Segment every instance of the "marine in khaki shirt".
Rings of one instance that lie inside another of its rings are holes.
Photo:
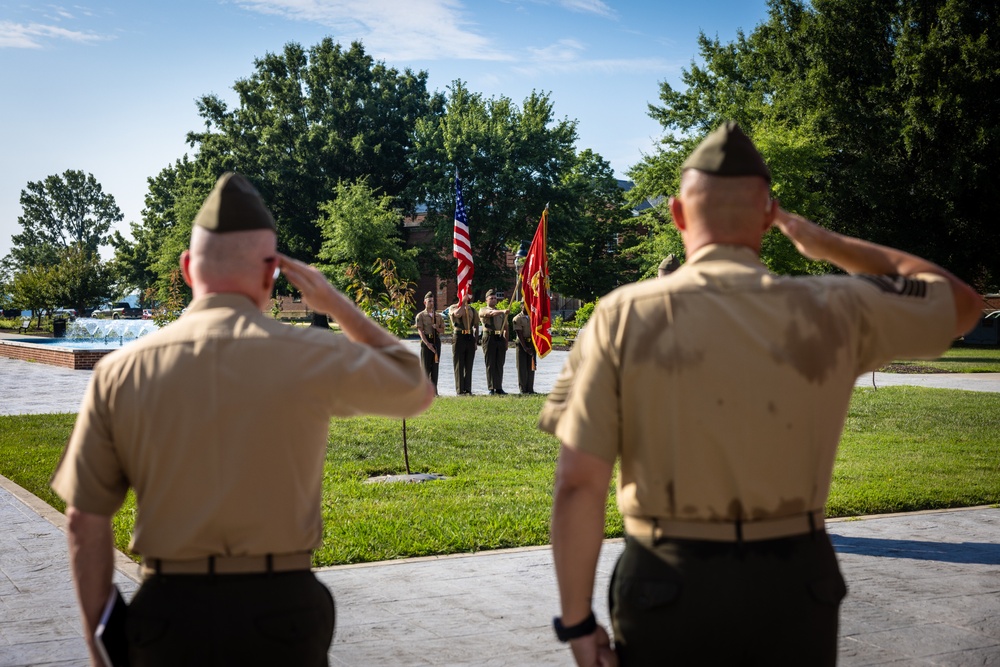
[[[570,641],[577,664],[690,664],[832,664],[836,661],[837,609],[845,590],[822,520],[836,451],[856,377],[896,357],[935,356],[975,323],[980,311],[975,292],[942,268],[909,254],[832,233],[780,208],[768,196],[770,174],[750,140],[732,123],[710,134],[684,165],[680,194],[669,203],[687,250],[687,262],[670,276],[621,288],[602,298],[540,415],[540,428],[556,435],[562,444],[557,470],[551,533],[562,611],[555,628],[561,639]],[[594,572],[604,530],[604,506],[614,462],[620,462],[617,497],[628,537],[609,592],[616,653],[591,612]],[[758,258],[761,236],[774,223],[806,257],[828,261],[854,275],[791,278],[771,275]]]
[[[443,317],[434,310],[434,295],[430,292],[426,292],[424,299],[425,309],[415,315],[415,327],[421,341],[421,351],[420,355],[421,365],[437,393],[438,374],[441,348],[441,337],[445,330]]]
[[[536,354],[532,337],[530,318],[526,311],[522,310],[513,318],[512,324],[515,334],[516,357],[518,381],[520,392],[524,394],[534,394],[533,384],[535,372]]]
[[[503,369],[505,361],[508,343],[507,321],[508,309],[496,309],[497,299],[494,289],[489,289],[486,294],[486,305],[479,310],[479,318],[483,326],[483,333],[482,346],[487,374],[488,391],[492,395],[502,395],[506,393],[503,389]]]
[[[182,254],[181,268],[195,298],[178,321],[103,358],[96,367],[69,441],[51,486],[66,501],[71,564],[93,662],[99,665],[93,634],[112,585],[111,515],[120,507],[130,486],[136,491],[137,511],[131,549],[142,557],[145,580],[128,607],[128,650],[132,664],[325,664],[335,619],[330,591],[310,573],[311,551],[322,543],[321,488],[330,417],[370,413],[404,417],[424,411],[434,394],[420,369],[418,359],[332,287],[318,270],[277,253],[274,220],[251,183],[231,172],[222,176],[196,216],[189,249]],[[333,316],[344,334],[287,326],[261,314],[280,268],[314,310]]]
[[[454,304],[450,307],[449,314],[453,329],[453,362],[456,390],[457,395],[472,395],[472,371],[474,362],[476,346],[476,340],[479,334],[480,320],[478,312],[470,305],[471,295],[466,294],[461,303]]]

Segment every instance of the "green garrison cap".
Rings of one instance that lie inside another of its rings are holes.
[[[433,293],[429,291],[425,294],[424,301],[435,299],[434,298]]]
[[[676,257],[672,254],[670,254],[662,260],[658,267],[658,275],[663,276],[673,272],[679,268],[680,264]]]
[[[265,229],[276,230],[275,221],[254,186],[244,176],[228,171],[220,177],[196,216],[194,224],[213,232],[222,233]]]
[[[485,296],[488,297],[493,296],[495,293],[494,288],[493,290],[492,288],[487,291]]]
[[[682,170],[693,169],[717,176],[760,176],[770,183],[771,179],[770,172],[763,158],[751,140],[734,121],[727,121],[712,132],[702,141],[682,165]]]

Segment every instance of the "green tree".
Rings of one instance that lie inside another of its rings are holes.
[[[38,264],[24,268],[14,275],[9,285],[10,299],[14,306],[32,311],[37,320],[36,328],[41,328],[42,311],[50,311],[57,306],[57,296],[54,289],[54,279],[55,267]]]
[[[110,268],[121,291],[137,291],[143,295],[144,303],[150,299],[162,301],[170,295],[173,283],[171,277],[178,265],[180,253],[187,247],[193,219],[214,183],[213,175],[199,172],[194,162],[185,157],[165,168],[156,176],[147,179],[148,185],[141,223],[131,223],[131,239],[125,237],[119,232],[115,232],[110,240],[115,252]]]
[[[22,231],[12,236],[11,264],[16,268],[26,268],[38,265],[51,265],[57,263],[59,251],[74,245],[81,245],[90,252],[96,253],[108,241],[108,232],[112,224],[122,220],[123,216],[112,195],[105,193],[93,175],[76,170],[68,170],[61,175],[50,175],[44,181],[29,182],[19,197],[23,212],[18,221]]]
[[[564,201],[554,208],[548,237],[550,248],[550,277],[553,290],[565,296],[591,302],[619,285],[637,280],[639,261],[637,245],[640,240],[630,210],[610,164],[589,148],[578,154],[572,168],[562,177],[562,185],[567,191]]]
[[[59,262],[49,271],[50,292],[54,305],[74,307],[80,315],[85,313],[88,307],[107,299],[113,288],[112,272],[101,260],[99,255],[82,244],[75,244],[59,251]]]
[[[371,188],[397,198],[413,180],[411,156],[415,121],[431,112],[432,100],[426,89],[426,72],[399,71],[371,58],[357,41],[346,50],[329,38],[308,49],[290,42],[280,54],[269,53],[254,62],[254,74],[233,84],[240,102],[231,111],[218,95],[205,95],[198,102],[199,112],[206,124],[206,131],[189,133],[189,142],[198,148],[197,161],[216,177],[226,170],[240,171],[256,185],[276,218],[280,249],[309,262],[318,254],[322,238],[316,223],[322,203],[329,201],[339,182],[352,182],[366,176]]]
[[[1000,187],[994,176],[1000,164],[1000,9],[995,4],[961,0],[900,0],[886,4],[867,0],[769,0],[769,17],[750,33],[726,44],[700,36],[701,64],[683,72],[684,90],[675,91],[667,84],[661,84],[660,106],[651,106],[651,114],[669,131],[659,149],[634,168],[635,198],[675,193],[680,164],[700,138],[723,119],[736,119],[756,141],[772,169],[774,193],[786,208],[796,210],[835,230],[913,251],[948,266],[983,290],[995,289],[1000,279],[996,261],[1000,248],[1000,237],[991,232],[989,207]],[[766,237],[761,255],[772,269],[794,273],[824,270],[821,266],[800,260],[782,237],[773,232]]]
[[[462,81],[455,81],[449,89],[443,113],[427,116],[417,121],[414,160],[416,179],[411,198],[427,203],[427,223],[434,231],[433,241],[421,253],[422,266],[442,275],[454,272],[455,263],[451,255],[455,199],[455,170],[461,177],[463,200],[467,210],[475,267],[474,292],[482,295],[489,287],[513,284],[513,271],[505,264],[505,253],[522,240],[531,238],[546,203],[560,204],[568,197],[561,180],[575,162],[576,121],[555,119],[549,95],[533,92],[519,107],[506,97],[486,99],[470,91]],[[550,236],[557,233],[559,222],[553,219]]]
[[[403,215],[392,207],[392,198],[386,195],[378,196],[364,180],[350,184],[338,183],[332,193],[334,198],[320,207],[321,214],[318,223],[323,240],[319,253],[319,265],[341,290],[346,289],[352,281],[372,285],[376,297],[384,293],[383,288],[379,286],[377,260],[392,260],[394,273],[404,280],[415,280],[418,275],[415,261],[416,249],[405,249],[398,231]],[[353,276],[348,276],[348,269],[353,265],[359,266]]]

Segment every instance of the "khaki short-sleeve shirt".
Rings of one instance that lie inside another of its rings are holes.
[[[405,418],[421,408],[427,387],[416,356],[400,345],[376,349],[318,329],[292,327],[266,317],[244,296],[220,294],[197,299],[179,320],[103,358],[96,367],[69,442],[51,486],[70,505],[90,513],[109,516],[119,508],[129,487],[134,487],[139,505],[131,549],[147,558],[190,559],[214,555],[256,555],[301,552],[320,546],[322,531],[319,504],[330,417],[372,413]]]
[[[493,332],[503,331],[505,319],[505,314],[488,315],[484,314],[487,308],[481,308],[478,314],[479,320],[488,331]]]
[[[513,327],[516,334],[519,339],[523,340],[530,345],[532,341],[531,334],[531,329],[530,318],[522,311],[515,316],[512,321]]]
[[[461,306],[456,306],[451,307],[450,314],[453,328],[458,334],[462,331],[471,331],[480,325],[480,318],[478,312],[469,305]]]
[[[443,319],[438,313],[429,313],[425,311],[419,311],[415,318],[415,327],[425,335],[428,339],[432,340],[439,336],[444,327],[443,323]]]
[[[898,357],[926,357],[941,354],[952,341],[955,326],[953,296],[945,279],[930,274],[911,279],[864,276],[783,277],[770,274],[749,248],[715,245],[700,249],[671,276],[620,288],[601,300],[541,412],[540,428],[555,434],[563,444],[611,461],[621,458],[617,501],[623,515],[704,521],[768,519],[825,507],[835,455],[856,377]]]

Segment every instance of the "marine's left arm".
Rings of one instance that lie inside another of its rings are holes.
[[[113,567],[113,542],[111,517],[84,512],[70,505],[67,510],[70,564],[83,619],[85,637],[93,665],[102,665],[101,660],[96,650],[94,637],[104,605],[111,591]]]
[[[550,533],[562,614],[561,619],[564,626],[569,627],[583,622],[592,611],[595,573],[604,533],[606,503],[613,464],[595,455],[562,445],[556,472]],[[572,641],[573,654],[579,664],[596,664],[595,658],[607,644],[607,636],[603,628],[597,628],[594,633]]]

